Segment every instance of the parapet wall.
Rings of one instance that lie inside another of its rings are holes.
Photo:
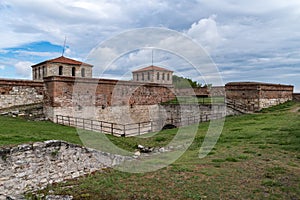
[[[239,109],[244,109],[245,112],[253,112],[261,110],[261,109],[280,104],[293,99],[293,86],[289,85],[273,84],[266,83],[248,82],[233,82],[231,83],[227,83],[225,87],[226,93],[226,100],[229,105],[236,107]]]
[[[7,108],[15,106],[39,103],[43,102],[43,95],[44,91],[43,82],[32,81],[26,80],[18,80],[0,79],[0,109]]]
[[[207,97],[212,97],[210,96],[217,97],[221,97],[225,96],[225,87],[223,86],[216,86],[212,87],[208,87],[190,88],[181,88],[175,89],[176,95],[179,96],[190,96]]]
[[[56,77],[48,77],[44,79],[46,91],[45,96],[45,116],[53,120],[56,115],[74,115],[74,113],[80,114],[87,109],[92,109],[91,113],[96,119],[95,107],[96,110],[116,107],[117,106],[128,106],[133,107],[139,105],[153,105],[168,101],[175,98],[173,85],[164,85],[152,83],[143,83],[128,81],[122,81],[102,79],[83,78],[61,77],[54,76]]]
[[[30,191],[42,188],[49,184],[75,178],[96,171],[119,164],[130,157],[126,157],[98,151],[62,141],[50,140],[52,141],[39,142],[21,145],[14,147],[0,148],[0,199],[6,196],[17,196],[26,191]]]

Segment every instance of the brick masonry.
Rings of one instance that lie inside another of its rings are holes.
[[[181,88],[175,89],[177,97],[178,96],[193,96],[195,95],[199,97],[212,97],[210,96],[224,97],[225,95],[225,87],[223,86],[216,86],[212,87],[208,87],[190,88]]]
[[[97,116],[106,117],[102,114],[107,114],[116,107],[125,106],[130,107],[154,105],[171,100],[175,98],[174,89],[172,85],[167,84],[167,85],[151,83],[144,83],[129,81],[121,81],[104,79],[84,78],[61,77],[54,76],[56,77],[46,77],[44,80],[46,90],[45,97],[45,115],[49,118],[53,120],[56,115],[73,115],[77,113],[80,115],[84,113],[90,113],[91,116]]]
[[[0,79],[0,109],[16,106],[43,102],[44,87],[43,82],[36,81],[22,80],[18,80]]]
[[[226,96],[226,100],[228,104],[233,106],[246,112],[253,112],[261,110],[261,109],[280,104],[293,99],[293,86],[289,85],[273,84],[264,83],[250,82],[233,82],[225,84]]]

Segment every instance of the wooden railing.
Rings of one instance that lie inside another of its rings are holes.
[[[56,115],[56,123],[58,124],[76,127],[81,129],[99,132],[113,135],[126,137],[140,135],[161,130],[164,126],[169,124],[173,125],[177,127],[185,126],[198,123],[220,118],[224,117],[224,114],[220,113],[213,114],[204,114],[199,116],[195,116],[185,117],[184,119],[180,118],[174,119],[166,119],[165,122],[162,120],[151,121],[134,123],[123,124],[110,122],[101,121],[76,117],[59,115]]]

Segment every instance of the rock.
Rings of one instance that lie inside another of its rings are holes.
[[[100,170],[106,167],[111,167],[119,164],[126,160],[130,160],[135,157],[117,155],[86,148],[79,145],[71,144],[63,141],[51,140],[50,141],[38,142],[31,144],[25,144],[12,147],[4,147],[0,148],[0,169],[1,175],[0,180],[0,198],[6,198],[6,196],[1,194],[20,195],[29,190],[38,190],[44,188],[46,185],[57,182],[61,182],[68,179],[75,178]],[[50,198],[48,199],[70,199],[70,197]]]
[[[141,145],[138,145],[138,149],[139,149],[141,153],[149,153],[153,151],[155,149],[152,147],[145,147]]]
[[[63,195],[48,195],[44,198],[47,200],[72,200],[73,198],[73,196]]]

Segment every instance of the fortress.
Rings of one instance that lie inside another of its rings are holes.
[[[89,64],[61,56],[56,58],[39,63],[32,66],[32,76],[33,80],[16,80],[0,79],[0,112],[3,113],[19,109],[25,106],[40,105],[40,111],[46,118],[57,123],[57,116],[74,116],[89,119],[121,124],[130,123],[138,123],[148,121],[154,121],[160,118],[164,115],[164,119],[179,117],[175,113],[182,112],[189,113],[184,117],[199,115],[209,112],[212,106],[218,106],[214,112],[221,112],[221,107],[226,106],[228,112],[222,114],[223,116],[230,114],[255,112],[265,108],[285,102],[293,99],[293,86],[289,85],[285,85],[253,82],[236,82],[228,83],[224,86],[214,87],[210,88],[206,87],[191,89],[175,89],[172,83],[173,71],[155,66],[149,66],[132,72],[133,77],[131,81],[126,81],[92,78],[93,66]],[[166,105],[162,109],[161,104],[172,100],[179,96],[194,96],[198,97],[209,96],[226,96],[226,105],[211,105],[205,108],[197,106],[200,113],[192,112],[192,107]]]

